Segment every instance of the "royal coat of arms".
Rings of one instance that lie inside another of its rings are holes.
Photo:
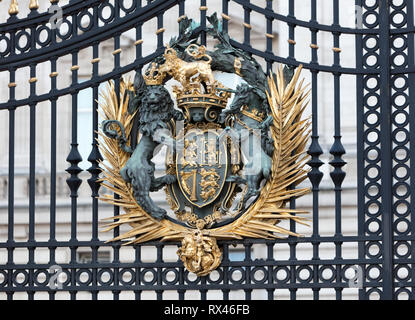
[[[105,120],[102,124],[100,147],[105,159],[103,183],[118,196],[102,195],[100,199],[124,208],[124,212],[107,225],[107,231],[126,223],[132,226],[131,230],[111,240],[128,240],[125,244],[139,243],[157,239],[164,241],[182,241],[178,254],[187,269],[200,276],[206,275],[219,266],[221,261],[221,251],[216,239],[241,239],[245,237],[273,239],[287,235],[299,236],[278,225],[281,221],[289,219],[303,224],[302,211],[285,208],[286,201],[309,192],[308,188],[295,188],[306,176],[307,172],[304,168],[307,158],[305,148],[309,135],[309,121],[302,118],[308,94],[299,79],[301,68],[278,68],[275,74],[266,75],[257,61],[244,51],[232,46],[229,36],[221,31],[219,22],[215,14],[209,18],[211,25],[209,32],[218,42],[212,51],[197,42],[198,38],[190,19],[185,18],[180,21],[180,35],[170,41],[163,54],[152,61],[143,73],[138,72],[133,83],[121,81],[120,92],[116,92],[112,82],[103,94],[105,99],[101,106]],[[156,178],[153,158],[161,147],[167,145],[165,174]],[[241,83],[235,88],[228,88],[214,77],[218,71],[238,75]],[[172,212],[168,212],[154,202],[151,193],[164,188]],[[175,80],[170,93],[165,86],[168,80]]]

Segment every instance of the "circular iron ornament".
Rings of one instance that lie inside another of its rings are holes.
[[[411,273],[412,271],[409,265],[397,265],[394,269],[394,278],[398,279],[401,281],[409,281],[411,278]],[[402,276],[398,274],[402,271],[400,270],[404,270],[406,276]]]
[[[383,279],[383,273],[382,268],[378,265],[370,265],[365,269],[365,273],[368,280],[373,281],[379,281],[382,277]],[[378,273],[377,276],[373,276],[373,273]],[[371,274],[372,272],[372,276]]]
[[[174,285],[172,284],[176,284],[179,279],[179,271],[175,268],[166,268],[162,273],[162,278],[164,283]],[[173,274],[173,279],[169,280],[168,281],[169,274]]]
[[[98,12],[99,18],[102,22],[107,23],[111,23],[115,16],[115,10],[114,6],[110,3],[104,3],[98,8]],[[105,10],[109,11],[108,17],[106,19],[105,16],[106,12],[103,11]]]
[[[391,43],[392,49],[396,50],[397,51],[402,51],[407,49],[407,40],[404,36],[398,35],[396,36],[394,36],[392,41]],[[400,43],[400,45],[397,45],[397,43]]]
[[[408,96],[405,94],[401,92],[395,92],[392,96],[392,103],[395,108],[400,109],[404,109],[409,106]],[[402,100],[400,103],[399,100]]]
[[[368,234],[373,235],[379,235],[381,232],[381,223],[380,219],[376,218],[369,218],[365,223],[366,231]]]
[[[282,284],[287,283],[290,279],[290,272],[288,267],[284,266],[279,266],[281,267],[276,267],[273,272],[273,276],[274,282]],[[281,279],[279,278],[278,274],[280,274],[282,273],[286,276]]]
[[[402,300],[402,297],[407,298],[405,299],[410,300],[413,295],[409,289],[405,288],[400,288],[396,290],[394,294],[395,298],[395,299]]]
[[[371,200],[365,203],[365,213],[370,217],[375,218],[379,216],[380,215],[380,211],[381,205],[380,201],[376,200]],[[375,208],[376,210],[372,209]]]
[[[363,39],[363,46],[366,51],[376,52],[379,48],[379,42],[377,37],[375,36],[364,36]],[[371,45],[371,43],[372,42],[375,44]]]
[[[379,179],[380,175],[381,169],[378,165],[374,164],[370,165],[368,165],[365,169],[365,177],[371,182],[377,181]]]
[[[44,47],[50,44],[52,38],[51,33],[51,29],[48,27],[44,25],[36,29],[36,41],[40,46]],[[46,33],[46,39],[42,41],[41,39],[42,35],[42,34]]]
[[[131,5],[127,8],[125,5],[126,0],[121,0],[123,1],[119,1],[120,8],[127,14],[129,14],[135,11],[136,9],[137,4],[137,0],[131,0]]]
[[[409,206],[409,202],[406,200],[402,200],[403,199],[396,201],[393,205],[394,211],[398,217],[407,217],[410,213]],[[405,208],[404,209],[404,210],[401,209]]]
[[[380,113],[375,111],[368,114],[367,114],[364,120],[364,121],[367,126],[376,126],[380,124]],[[372,118],[376,119],[376,121],[371,120],[369,119],[374,119]]]
[[[93,275],[91,270],[89,269],[82,268],[82,269],[77,270],[76,275],[76,282],[81,285],[90,285],[92,282]],[[82,280],[82,277],[86,275],[88,277],[84,280]]]
[[[366,294],[370,300],[375,300],[375,297],[377,301],[378,300],[382,297],[382,291],[378,288],[373,287],[368,290],[367,290]]]
[[[399,92],[403,92],[408,86],[408,81],[409,81],[407,77],[402,75],[396,75],[392,77],[391,81],[392,87],[395,91]]]
[[[408,220],[408,219],[400,217],[401,218],[397,218],[394,222],[393,225],[395,233],[399,234],[400,235],[408,235],[410,231],[410,227],[409,229],[410,224]],[[402,230],[403,229],[405,230]]]
[[[92,13],[91,13],[87,10],[85,10],[80,13],[77,18],[78,22],[78,28],[84,32],[86,32],[90,30],[94,27],[94,19]],[[87,17],[88,21],[88,24],[85,26],[83,26],[83,22],[82,22],[85,17]]]
[[[399,199],[403,199],[407,198],[410,194],[410,189],[408,184],[404,182],[399,182],[395,184],[392,189],[394,196],[398,198]],[[401,191],[404,190],[404,192]]]
[[[28,283],[29,279],[29,275],[28,271],[24,270],[16,270],[13,274],[12,278],[13,284],[19,287],[25,286]],[[18,279],[19,277],[23,277],[23,280]]]
[[[378,91],[380,87],[379,79],[375,76],[369,75],[371,76],[365,76],[364,88],[371,94],[376,94],[376,91]],[[368,64],[366,67],[370,68],[369,67]],[[373,84],[374,82],[375,84],[375,85]]]
[[[377,26],[378,26],[379,22],[379,17],[377,12],[373,11],[367,11],[363,14],[363,18],[365,22],[365,25],[369,28],[373,28]],[[370,22],[369,24],[368,20],[372,20],[371,24]],[[371,19],[369,18],[372,17]]]
[[[31,44],[31,37],[29,33],[25,30],[22,30],[17,33],[16,32],[15,41],[15,45],[18,50],[22,53],[26,51],[30,48]],[[22,46],[21,47],[20,42],[23,36],[24,37],[26,38],[26,42],[24,46]]]
[[[369,12],[373,12],[378,8],[379,4],[379,0],[372,0],[370,1],[374,3],[371,6],[368,0],[363,0],[362,3],[363,7]],[[363,21],[366,22],[366,19]]]
[[[396,126],[400,126],[404,127],[408,125],[409,123],[409,114],[404,110],[398,110],[401,108],[396,108],[399,109],[392,113],[393,118],[393,122]],[[401,119],[403,118],[404,120]]]
[[[407,162],[409,159],[409,151],[406,147],[397,145],[392,151],[395,156],[397,159],[396,160],[403,162]],[[403,158],[400,154],[401,158],[397,158],[400,153],[402,153],[404,154]]]
[[[207,279],[208,283],[215,284],[219,284],[223,281],[224,277],[224,271],[220,268],[218,268],[213,271],[213,272],[209,274]],[[217,272],[218,276],[216,280],[214,279],[213,278],[214,274],[216,274]]]
[[[102,268],[104,269],[100,269],[97,274],[97,278],[98,284],[103,286],[112,284],[114,279],[114,273],[112,269],[108,268]],[[108,274],[108,279],[107,281],[103,280],[105,274]],[[122,278],[122,277],[123,276],[119,277]],[[121,283],[121,278],[120,281]]]
[[[407,21],[406,14],[404,11],[400,10],[397,10],[391,14],[391,24],[396,28],[401,28],[407,24]],[[400,22],[398,20],[397,22],[399,16],[402,18]]]
[[[157,273],[155,269],[146,268],[144,269],[143,269],[140,275],[140,279],[141,283],[143,283],[147,285],[154,285],[157,281]],[[150,280],[146,279],[147,275],[150,275],[152,278]]]
[[[336,271],[335,267],[331,266],[321,266],[323,267],[319,268],[319,278],[322,282],[329,283],[333,282],[336,278]],[[324,274],[327,270],[330,274],[330,276],[328,277]]]
[[[10,40],[6,35],[2,34],[0,36],[0,45],[3,41],[5,43],[5,47],[3,51],[0,51],[0,55],[4,57],[5,56],[10,52]]]
[[[367,108],[372,111],[372,112],[368,113],[365,114],[366,118],[378,108],[378,104],[380,100],[380,95],[374,92],[370,92],[372,93],[365,95],[364,99],[364,103],[366,107]],[[379,114],[379,112],[376,112],[374,113]],[[370,103],[370,100],[374,101]]]
[[[398,179],[405,180],[409,179],[410,175],[409,172],[409,168],[407,165],[403,164],[397,164],[393,169],[393,174],[394,178],[398,180]]]
[[[312,280],[313,276],[313,271],[311,267],[309,266],[301,266],[296,269],[296,279],[301,283],[308,283]],[[305,277],[300,274],[302,273],[308,274],[307,275],[306,277]]]
[[[191,284],[197,284],[201,281],[201,277],[197,277],[194,273],[192,273],[187,270],[184,271],[184,276],[186,283]],[[191,277],[195,277],[194,278],[192,281]]]
[[[50,277],[50,275],[48,271],[41,269],[40,270],[36,270],[34,273],[34,283],[38,286],[44,286],[48,285]],[[44,280],[42,282],[39,278],[43,275],[44,276]]]
[[[380,196],[380,192],[381,186],[379,183],[375,182],[369,182],[365,187],[366,196],[370,199],[375,200],[379,198]]]
[[[229,281],[233,284],[241,284],[245,281],[246,277],[245,271],[243,267],[231,267],[229,270]],[[238,280],[238,275],[240,275],[240,277]]]
[[[376,258],[380,258],[382,255],[382,247],[380,243],[376,241],[371,241],[367,243],[365,247],[366,247],[366,253],[368,257],[376,259]],[[376,253],[371,253],[371,250],[376,250]]]
[[[55,29],[57,30],[57,36],[62,40],[68,40],[72,35],[72,22],[67,19],[69,18],[66,17],[64,18],[63,18],[62,22],[59,28]],[[62,32],[65,28],[66,29],[66,33],[62,33]],[[65,25],[66,27],[64,28],[63,26]]]
[[[0,287],[4,287],[7,284],[8,276],[7,272],[3,270],[0,270],[0,274],[2,277],[0,277],[0,279],[2,278],[2,281],[0,283]]]
[[[251,270],[250,275],[251,281],[252,281],[256,284],[261,284],[265,283],[268,279],[268,273],[265,267],[255,267]],[[257,278],[256,275],[261,275],[262,272],[262,278],[261,276],[258,280]]]
[[[136,274],[134,270],[130,268],[124,268],[126,269],[122,269],[119,274],[119,280],[122,285],[133,285],[135,282],[135,278]],[[127,281],[124,277],[129,275],[130,279],[128,280]]]
[[[112,82],[104,93],[101,106],[106,117],[102,124],[103,135],[99,146],[101,153],[107,155],[112,169],[104,173],[104,185],[119,195],[119,199],[106,195],[102,195],[101,200],[124,208],[124,213],[107,225],[107,230],[112,230],[114,226],[126,224],[132,227],[131,231],[116,237],[111,241],[128,240],[127,244],[134,244],[158,239],[164,241],[182,241],[177,253],[186,269],[200,277],[205,276],[220,266],[222,258],[222,251],[216,240],[241,239],[245,238],[272,239],[283,236],[300,236],[280,225],[280,221],[287,220],[301,223],[305,218],[295,210],[287,207],[288,200],[310,192],[309,188],[291,188],[284,184],[288,179],[294,185],[306,178],[308,171],[304,168],[309,156],[306,152],[306,142],[310,136],[308,120],[301,121],[309,93],[300,79],[301,65],[287,79],[282,67],[278,67],[275,77],[259,72],[244,77],[255,77],[234,89],[228,88],[215,79],[212,59],[231,59],[227,73],[238,74],[239,63],[258,65],[252,61],[225,54],[219,46],[217,56],[209,54],[204,45],[186,42],[183,46],[167,47],[162,56],[152,61],[144,72],[136,74],[135,84],[122,80],[118,92]],[[147,154],[153,154],[154,149],[163,144],[167,145],[166,175],[156,178]],[[151,192],[162,189],[166,191],[168,202],[177,218],[175,219],[151,199]],[[179,83],[173,89],[179,111],[174,109],[174,101],[164,85],[171,77]],[[113,13],[105,20],[106,24],[112,19],[114,8],[106,3],[98,8],[101,19],[105,7]],[[247,133],[240,145],[233,149],[231,141],[243,132]],[[134,149],[130,141],[134,129],[141,137]],[[236,93],[231,104],[241,112],[225,110],[232,93]],[[258,152],[250,152],[249,142],[253,139],[258,143]],[[139,99],[127,99],[135,85]],[[159,128],[170,128],[168,137],[155,130]],[[184,118],[184,128],[176,131],[176,124]],[[130,112],[136,103],[140,104],[140,113]],[[251,164],[256,174],[243,173]],[[134,118],[139,120],[139,128],[133,128]],[[183,148],[175,149],[175,142],[183,143]],[[193,62],[183,59],[185,55],[192,56]],[[212,19],[213,28],[221,29]],[[296,160],[292,163],[292,155],[298,153]],[[248,186],[244,193],[242,185]],[[171,41],[184,41],[180,38]],[[136,88],[139,82],[142,89]],[[256,129],[262,133],[255,134]]]

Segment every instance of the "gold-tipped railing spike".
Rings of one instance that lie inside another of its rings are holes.
[[[8,11],[9,15],[17,15],[19,13],[17,0],[11,0],[11,3]]]
[[[39,8],[39,5],[38,0],[30,0],[29,7],[30,10],[35,10]]]

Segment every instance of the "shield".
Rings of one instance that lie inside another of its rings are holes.
[[[228,150],[225,142],[218,139],[219,135],[216,130],[211,130],[191,129],[184,135],[184,148],[177,151],[176,158],[176,172],[180,189],[184,197],[192,204],[200,208],[211,204],[219,195],[225,184],[228,168]]]

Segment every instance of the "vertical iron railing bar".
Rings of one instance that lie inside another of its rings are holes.
[[[136,40],[135,44],[136,48],[136,60],[135,58],[136,66],[136,72],[141,72],[142,66],[137,61],[142,58],[143,39],[142,38],[142,23],[140,22],[135,26],[136,32]],[[134,245],[135,253],[135,263],[138,265],[135,269],[135,283],[138,287],[141,283],[141,269],[139,266],[141,263],[141,250],[142,246],[138,244]],[[132,130],[131,141],[130,141],[132,148],[135,148],[138,142],[138,121],[134,121]],[[142,290],[134,290],[135,300],[141,300]],[[138,11],[142,6],[142,0],[136,0],[136,10]]]
[[[164,245],[160,243],[156,245],[156,252],[157,256],[156,261],[158,267],[156,267],[156,282],[158,286],[162,286],[163,282],[162,268],[161,266],[163,263],[163,249]],[[163,290],[157,289],[156,292],[156,299],[159,300],[163,300]]]
[[[206,25],[207,18],[206,20],[207,14],[207,4],[206,0],[200,0],[200,9],[199,7],[200,13],[200,24],[202,31],[201,29],[200,38],[201,44],[206,46],[207,36],[206,29],[207,23]]]
[[[56,175],[57,161],[56,157],[57,151],[57,136],[56,138],[57,130],[57,98],[53,98],[50,100],[51,106],[51,121],[50,119],[51,126],[50,130],[51,138],[51,144],[50,148],[51,152],[50,167],[50,201],[49,244],[49,262],[51,266],[56,264],[55,256],[56,250],[56,230]],[[57,85],[57,57],[53,57],[51,61],[51,72],[50,76],[51,88],[51,92],[55,92]],[[56,291],[50,291],[49,296],[50,300],[54,300]]]
[[[225,264],[229,262],[229,245],[228,243],[224,243],[223,246],[223,250],[222,255],[223,253],[222,259],[222,263],[226,263]],[[229,283],[229,277],[230,271],[228,266],[224,266],[222,267],[223,273],[223,282],[224,286],[228,285]],[[223,300],[229,300],[229,297],[230,289],[224,289],[226,288],[222,289],[223,296]]]
[[[136,265],[135,272],[135,282],[136,286],[140,286],[141,284],[141,270],[139,266],[142,263],[141,258],[141,245],[134,245],[135,253],[135,261]],[[134,290],[135,298],[135,300],[141,300],[141,298],[142,290]]]
[[[409,98],[409,118],[410,150],[411,154],[410,159],[410,200],[410,208],[407,209],[410,211],[410,219],[411,223],[410,232],[413,238],[415,234],[415,185],[414,181],[415,177],[415,140],[414,133],[410,131],[415,129],[415,117],[411,116],[411,112],[414,112],[415,102],[415,75],[412,73],[408,75],[409,79],[409,90],[408,94]],[[415,66],[415,47],[414,34],[408,34],[408,67]],[[412,1],[407,1],[407,24],[408,28],[414,28],[414,6]],[[415,279],[415,240],[411,240],[410,244],[411,251],[410,255],[412,259],[411,270],[411,279]],[[415,286],[411,287],[412,291],[410,297],[411,300],[415,300]]]
[[[71,253],[70,264],[73,266],[70,271],[71,275],[71,286],[76,287],[76,267],[77,259],[76,255],[77,249],[77,206],[78,190],[82,182],[82,181],[77,175],[83,171],[77,164],[83,160],[78,150],[78,117],[77,119],[78,111],[78,91],[75,90],[71,93],[72,97],[72,127],[71,150],[66,160],[72,165],[66,170],[71,176],[66,180],[71,190],[70,198],[71,196],[71,230],[70,247]],[[74,51],[72,54],[72,84],[78,84],[78,51]],[[76,290],[70,290],[71,300],[76,300]]]
[[[114,51],[113,53],[114,57],[114,71],[117,71],[120,67],[120,34],[114,34]],[[120,263],[119,257],[120,245],[120,241],[116,241],[118,242],[114,242],[113,251],[113,263]],[[116,93],[118,102],[120,99],[120,84],[121,78],[118,76],[112,80],[114,80],[114,89]],[[114,268],[114,285],[117,286],[119,285],[119,268]],[[114,300],[119,300],[119,296],[120,292],[119,290],[112,290],[113,294]],[[119,225],[114,229],[113,234],[114,238],[119,236],[120,231],[119,230]],[[120,213],[120,207],[114,205],[114,216],[118,216]],[[119,16],[119,7],[118,2],[115,2],[115,11],[116,17]],[[119,199],[119,194],[114,194],[114,199]]]
[[[266,19],[266,52],[273,54],[273,19],[267,16]],[[274,268],[270,264],[267,268],[267,281],[270,285],[277,281],[274,278]],[[272,261],[274,258],[274,243],[270,242],[267,245],[267,261]],[[266,59],[266,70],[267,74],[271,73],[273,68],[273,63],[270,59]],[[267,300],[274,300],[275,288],[270,288],[272,289],[267,289]],[[273,11],[273,0],[266,0],[266,5],[265,10]],[[294,223],[291,223],[294,221],[290,221],[290,231],[292,231]],[[290,202],[290,209],[292,206],[292,201],[296,201],[293,198]],[[290,244],[290,257],[292,252],[292,247]]]
[[[274,243],[272,242],[267,242],[266,247],[267,245],[267,257],[266,261],[268,262],[274,260]],[[272,265],[268,265],[267,268],[267,273],[266,275],[268,284],[274,284],[274,270]],[[274,296],[275,290],[274,288],[269,288],[271,289],[267,289],[267,299],[270,300],[274,300]]]
[[[98,200],[100,184],[98,181],[101,170],[99,166],[99,162],[102,158],[98,148],[98,107],[99,87],[99,83],[95,82],[92,87],[92,132],[92,148],[88,160],[91,164],[91,167],[87,170],[92,175],[88,181],[91,188],[92,206],[92,235],[91,242],[93,243],[99,241],[98,232],[99,211]],[[95,42],[92,46],[93,52],[93,66],[92,79],[95,80],[99,73],[99,62],[96,60],[99,59],[99,43]],[[98,246],[95,245],[91,247],[92,253],[92,264],[98,264]],[[93,285],[97,285],[97,268],[92,269],[92,281]],[[96,300],[98,296],[98,291],[92,291],[92,299]],[[95,11],[96,22],[98,21],[97,16],[97,11]]]
[[[318,204],[314,207],[314,201],[317,200],[318,201],[319,189],[315,193],[313,189],[313,237],[315,241],[312,241],[313,251],[313,255],[312,260],[316,261],[320,260],[319,253],[319,248],[320,244],[317,240],[320,236],[319,232],[318,209]],[[319,274],[318,265],[313,265],[313,283],[318,284],[319,280]],[[312,289],[313,293],[313,299],[318,301],[320,294],[320,288],[316,287]],[[333,12],[337,11],[336,10],[336,2],[337,0],[333,0]],[[318,121],[317,115],[312,121],[313,130],[314,128],[314,121]],[[318,91],[316,88],[315,92],[312,92],[313,98],[314,100],[314,95],[318,95]],[[314,116],[314,111],[316,111],[318,107],[316,106],[315,110],[312,110]],[[314,82],[312,85],[312,91],[314,88]],[[314,14],[317,12],[311,12]],[[315,212],[314,210],[317,209]],[[338,2],[337,5],[338,7]]]
[[[266,21],[266,52],[270,54],[273,54],[273,42],[272,44],[273,38],[273,19],[267,16]],[[272,69],[272,61],[268,59],[266,59],[266,72],[269,73]],[[271,11],[273,10],[272,5],[273,1],[271,0],[266,0],[266,5],[265,9]],[[252,11],[247,8],[246,7],[246,12],[250,12]]]
[[[380,108],[381,120],[380,124],[381,156],[381,170],[382,182],[380,187],[381,191],[382,205],[382,219],[383,251],[383,289],[382,298],[390,300],[393,299],[393,238],[393,203],[391,189],[392,191],[392,151],[391,147],[392,143],[391,138],[391,103],[390,70],[390,24],[389,5],[387,1],[379,1],[379,44],[380,52],[379,57],[381,70],[380,71]]]
[[[294,31],[295,25],[289,24],[288,23],[289,33],[287,41],[289,44],[288,61],[295,60],[294,43],[289,40],[294,40],[294,36],[295,32]],[[296,250],[297,244],[292,241],[289,245],[290,252],[290,256],[289,261],[296,261]],[[296,266],[292,265],[290,267],[290,283],[294,284],[297,283],[297,270]],[[295,8],[294,1],[290,0],[288,4],[289,8],[288,7],[289,12],[288,15],[295,19],[295,15],[294,12]],[[290,300],[296,300],[297,296],[297,288],[290,288]],[[290,220],[290,231],[294,232],[296,231],[296,227],[294,222]],[[290,199],[290,209],[294,209],[296,206],[295,199]],[[294,186],[290,186],[291,189]]]
[[[35,244],[35,215],[36,209],[35,205],[36,191],[36,132],[36,104],[29,104],[30,116],[30,121],[29,130],[30,134],[29,143],[29,224],[28,243]],[[30,97],[35,96],[36,94],[36,64],[30,64]],[[33,265],[34,263],[35,246],[29,247],[29,254],[28,265]],[[34,287],[34,269],[29,269],[29,288]],[[28,292],[29,301],[34,299],[34,292],[29,289]]]
[[[179,3],[179,18],[183,17],[185,14],[185,0],[180,0]]]
[[[14,243],[15,245],[14,236],[14,198],[15,188],[14,189],[15,164],[15,108],[9,108],[9,136],[8,143],[9,147],[8,172],[8,224],[7,257],[7,265],[10,269],[7,274],[7,287],[9,290],[7,293],[7,300],[13,300],[13,271],[12,267],[14,266]],[[10,84],[15,83],[15,68],[10,68],[9,73],[9,101],[13,101],[15,98],[15,86]]]
[[[252,262],[251,256],[252,250],[252,244],[244,244],[245,248],[245,256],[244,261],[250,263],[248,262]],[[245,284],[250,285],[251,283],[251,267],[248,267],[248,266],[244,268],[245,270]],[[252,289],[244,289],[245,293],[245,300],[251,300],[252,298]]]
[[[243,5],[244,13],[244,22],[243,27],[244,25],[244,37],[243,44],[247,46],[251,46],[250,43],[250,28],[251,30],[250,23],[250,17],[251,11],[248,7],[244,6]]]
[[[335,200],[335,237],[339,239],[339,240],[335,241],[335,259],[340,262],[336,266],[336,282],[341,284],[341,277],[342,243],[341,239],[342,235],[342,223],[341,201],[342,183],[345,177],[345,172],[341,169],[345,164],[344,160],[340,157],[346,153],[341,141],[341,125],[340,114],[341,116],[340,85],[340,73],[333,73],[334,81],[334,141],[330,151],[333,157],[329,164],[334,167],[334,168],[330,175],[334,184]],[[334,31],[333,36],[333,54],[334,66],[340,66],[340,34]],[[333,0],[333,27],[339,26],[339,0]],[[336,290],[336,299],[341,301],[342,293],[342,288],[338,287]]]
[[[228,6],[229,8],[229,0],[222,0],[222,22],[223,32],[228,33],[228,21],[227,17],[229,17]]]
[[[295,57],[295,29],[296,25],[292,23],[288,23],[288,30],[289,55],[289,59],[296,60]],[[294,0],[289,0],[289,10],[288,17],[295,19],[295,15],[294,10],[295,12],[295,7]]]
[[[364,149],[365,144],[363,139],[364,135],[364,112],[365,106],[364,99],[363,78],[363,74],[356,74],[356,125],[357,171],[357,210],[358,214],[357,221],[357,231],[359,237],[365,237],[365,230],[364,226],[365,222],[365,199],[364,184],[365,180],[364,169],[365,164]],[[363,38],[362,34],[355,34],[355,45],[356,67],[363,68]],[[358,259],[365,259],[365,241],[358,241]],[[366,295],[366,291],[363,286],[358,290],[359,300],[367,299]],[[363,12],[362,0],[355,0],[355,8],[362,8],[362,16]],[[365,273],[365,266],[361,265],[364,275]],[[363,275],[363,284],[367,278]],[[356,11],[356,19],[358,18]]]
[[[179,284],[181,286],[185,284],[185,270],[184,266],[180,266],[178,271],[179,273],[178,285]],[[178,20],[182,19],[186,14],[185,9],[185,2],[184,0],[179,2],[179,14]],[[178,292],[178,299],[181,300],[185,300],[185,296],[186,290],[182,289],[179,289]],[[177,259],[180,260],[180,258]]]
[[[164,33],[165,32],[161,30],[165,29],[163,27],[163,13],[161,13],[157,15],[157,48],[160,48],[164,46],[163,37]]]
[[[311,160],[309,161],[309,165],[312,169],[308,174],[310,180],[312,184],[313,205],[312,214],[313,225],[312,238],[313,255],[312,260],[319,260],[319,246],[320,242],[318,242],[319,234],[319,185],[324,174],[318,169],[323,163],[318,157],[323,153],[319,144],[318,127],[318,74],[316,70],[311,70],[312,76],[312,133],[311,137],[312,141],[307,154],[311,155]],[[313,0],[312,5],[312,21],[316,21],[317,17],[317,9],[316,4]],[[312,278],[314,283],[318,282],[318,267],[316,264],[313,268],[313,274]],[[312,65],[319,65],[317,54],[312,54]],[[318,300],[319,294],[319,288],[313,288],[313,298]],[[313,31],[311,34],[312,41],[317,39]]]

